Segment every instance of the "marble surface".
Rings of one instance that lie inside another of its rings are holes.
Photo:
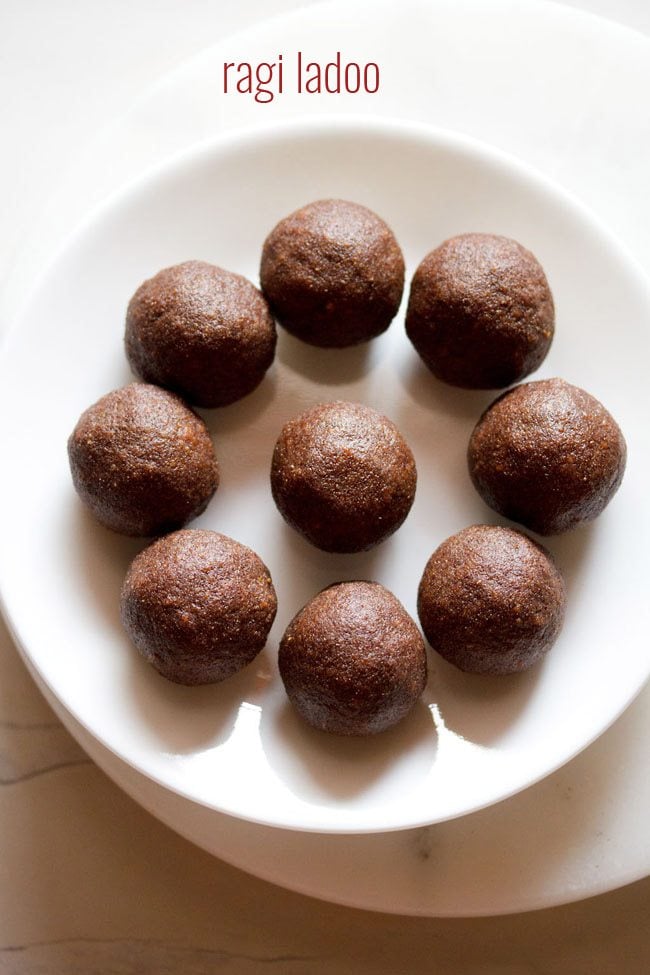
[[[102,774],[63,728],[32,683],[4,627],[0,624],[0,974],[5,975],[86,975],[182,972],[191,975],[218,972],[246,975],[271,970],[289,973],[418,973],[490,975],[640,975],[650,968],[650,878],[614,892],[565,907],[501,918],[439,920],[374,914],[331,905],[294,894],[239,872],[192,846],[147,814]],[[141,87],[222,32],[243,27],[270,9],[258,0],[237,4],[184,0],[182,17],[174,0],[103,1],[90,5],[79,1],[5,0],[0,45],[6,126],[16,150],[7,154],[0,170],[12,192],[2,195],[0,219],[6,229],[0,250],[1,277],[10,284],[12,261],[57,179],[98,124],[125,109]],[[616,3],[594,0],[579,6],[625,19],[642,30],[648,23],[645,3]],[[284,0],[273,5],[279,11],[299,4]],[[60,124],[46,123],[54,112]]]

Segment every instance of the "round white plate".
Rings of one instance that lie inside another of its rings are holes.
[[[648,625],[642,583],[648,527],[643,511],[648,448],[642,409],[650,300],[644,281],[616,244],[585,211],[556,187],[509,158],[469,140],[417,126],[350,118],[306,122],[222,139],[167,165],[104,205],[64,248],[35,294],[5,350],[0,383],[0,430],[5,448],[4,511],[17,513],[6,525],[0,561],[0,580],[5,608],[15,636],[47,686],[91,735],[152,779],[204,805],[250,820],[293,829],[350,832],[396,829],[460,816],[520,790],[567,761],[609,725],[641,687],[650,668],[644,638]],[[467,437],[490,396],[443,388],[424,370],[404,336],[401,316],[385,336],[363,349],[325,353],[281,335],[275,368],[257,392],[238,405],[208,414],[223,472],[222,487],[198,524],[222,530],[257,549],[272,570],[281,606],[267,649],[245,673],[220,686],[190,689],[168,684],[139,659],[120,630],[117,607],[122,574],[141,543],[111,535],[87,517],[71,488],[64,443],[80,412],[100,395],[130,379],[121,348],[124,308],[138,282],[161,267],[191,257],[210,260],[255,278],[262,239],[278,218],[309,199],[338,195],[370,205],[389,221],[404,249],[409,274],[426,251],[454,232],[484,230],[512,235],[534,250],[547,270],[558,309],[557,338],[540,375],[562,375],[598,395],[619,419],[628,440],[630,460],[624,486],[599,523],[549,544],[569,581],[570,606],[563,634],[544,664],[525,675],[501,681],[470,678],[433,659],[426,699],[400,727],[373,740],[347,742],[310,732],[294,717],[284,698],[274,661],[276,643],[289,618],[319,588],[340,578],[375,578],[390,587],[413,613],[417,582],[430,551],[446,536],[468,523],[493,519],[469,484],[464,459]],[[285,526],[270,500],[267,477],[271,448],[283,422],[312,403],[335,398],[358,399],[382,409],[398,423],[414,450],[419,470],[418,494],[410,517],[395,538],[365,556],[334,557],[313,550]]]

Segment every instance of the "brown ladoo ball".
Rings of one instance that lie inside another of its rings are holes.
[[[483,500],[494,510],[542,535],[560,534],[597,517],[610,501],[622,481],[626,462],[626,445],[620,428],[600,402],[585,391],[560,379],[550,379],[521,385],[501,396],[486,410],[473,431],[468,448],[468,461],[471,478]]]
[[[69,461],[74,485],[81,499],[101,524],[117,532],[134,536],[152,536],[178,528],[203,512],[219,484],[218,465],[209,433],[203,421],[176,395],[153,385],[135,383],[107,394],[82,414],[68,442]]]
[[[406,331],[418,353],[436,377],[450,384],[465,388],[500,388],[522,379],[538,368],[548,352],[554,333],[554,302],[544,271],[532,253],[512,239],[497,235],[474,233],[451,238],[427,255],[417,269],[412,282],[406,318]]]
[[[176,391],[191,403],[208,408],[225,406],[252,392],[260,383],[274,359],[276,340],[275,325],[264,296],[245,278],[203,261],[189,261],[161,271],[138,288],[128,305],[125,334],[126,353],[134,372],[144,380]]]
[[[280,323],[293,335],[313,345],[323,347],[347,347],[370,340],[386,330],[399,308],[404,286],[404,260],[394,235],[385,222],[364,206],[340,200],[323,200],[309,204],[280,221],[267,238],[263,246],[260,275],[262,289]]]
[[[330,552],[348,553],[364,551],[376,545],[395,532],[406,518],[414,499],[417,475],[413,455],[397,428],[390,420],[373,409],[357,403],[336,402],[316,406],[285,425],[275,446],[271,470],[271,484],[273,497],[279,510],[287,522],[318,548]]]
[[[424,689],[427,678],[426,650],[418,628],[396,597],[379,584],[367,582],[348,582],[331,586],[314,597],[290,623],[281,641],[279,653],[279,668],[289,699],[302,717],[316,728],[339,735],[364,736],[384,731],[403,719],[414,706]]]
[[[218,682],[236,673],[253,660],[264,647],[277,610],[276,596],[268,569],[253,550],[225,536],[208,530],[181,530],[156,541],[134,559],[126,576],[121,595],[121,616],[124,627],[138,650],[157,671],[171,681],[188,685]]]
[[[418,613],[425,636],[434,650],[460,670],[481,674],[502,675],[520,672],[531,666],[547,652],[558,636],[564,619],[566,597],[563,579],[546,550],[518,531],[494,526],[478,525],[467,528],[443,542],[428,561],[419,587]]]

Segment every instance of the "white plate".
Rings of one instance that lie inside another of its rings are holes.
[[[649,454],[642,409],[650,300],[642,278],[610,237],[566,194],[516,162],[475,142],[419,126],[348,118],[290,125],[223,139],[166,166],[98,210],[59,255],[8,342],[2,365],[0,425],[7,473],[0,491],[4,511],[16,513],[5,528],[0,565],[0,581],[8,619],[23,650],[52,692],[96,739],[154,780],[206,806],[251,820],[292,829],[350,832],[395,829],[459,816],[517,792],[564,763],[605,729],[640,689],[648,673],[643,567],[648,528],[643,506]],[[541,375],[562,375],[601,397],[624,428],[631,456],[621,493],[596,525],[550,543],[569,581],[570,607],[563,634],[542,667],[502,682],[469,678],[433,659],[426,701],[395,731],[366,742],[344,742],[309,732],[291,715],[277,676],[273,654],[284,625],[312,593],[335,579],[373,577],[384,583],[414,612],[416,585],[427,557],[440,540],[469,522],[493,519],[471,488],[463,461],[467,437],[488,396],[441,387],[424,371],[403,334],[401,319],[367,349],[323,353],[282,336],[274,371],[253,397],[208,417],[223,470],[222,488],[198,524],[225,531],[258,550],[273,573],[281,605],[268,648],[251,668],[225,685],[196,689],[179,688],[158,677],[134,654],[118,624],[117,602],[123,571],[140,544],[111,535],[92,522],[72,493],[64,443],[79,413],[100,394],[130,379],[121,348],[124,308],[137,283],[162,266],[191,257],[205,258],[255,278],[262,239],[278,218],[302,202],[322,196],[343,196],[368,204],[389,220],[404,248],[409,273],[426,251],[448,235],[467,230],[495,231],[517,237],[537,254],[547,270],[558,308],[557,338]],[[408,521],[393,539],[364,556],[323,556],[287,529],[270,500],[267,477],[271,448],[283,421],[314,402],[334,398],[362,399],[396,419],[414,450],[419,470],[418,496]]]

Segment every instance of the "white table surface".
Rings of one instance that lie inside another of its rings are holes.
[[[417,919],[365,913],[310,900],[252,878],[208,856],[168,830],[126,797],[90,762],[47,707],[1,628],[0,648],[0,973],[39,973],[231,972],[237,975],[271,969],[286,973],[419,972],[483,975],[618,973],[638,975],[650,968],[649,879],[585,902],[540,912],[495,919],[465,920]],[[19,303],[28,281],[21,250],[60,180],[98,130],[125,111],[141,90],[176,64],[231,31],[250,25],[263,16],[300,6],[293,0],[232,2],[222,0],[2,0],[0,61],[4,146],[0,166],[5,192],[0,198],[0,279],[4,284],[1,309],[5,320]],[[650,34],[650,5],[641,0],[581,0],[569,5],[608,15]]]

